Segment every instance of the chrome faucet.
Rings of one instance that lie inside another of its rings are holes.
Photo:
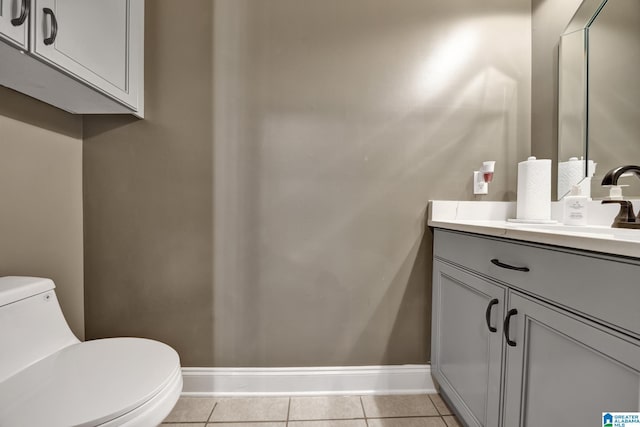
[[[637,218],[635,217],[632,202],[627,200],[603,200],[601,204],[611,204],[615,203],[620,204],[620,209],[612,225],[613,228],[627,228],[640,229],[640,211]],[[640,166],[632,165],[626,165],[610,170],[604,177],[602,181],[603,186],[607,185],[611,186],[618,185],[618,180],[625,172],[633,172],[640,180]]]

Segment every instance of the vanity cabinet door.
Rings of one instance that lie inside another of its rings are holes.
[[[505,288],[485,280],[438,260],[434,260],[432,344],[432,373],[445,395],[451,401],[466,425],[496,427],[499,422],[500,386],[502,356],[503,348],[502,329],[505,295]],[[489,330],[489,326],[493,327],[493,332]]]
[[[557,425],[578,426],[601,425],[602,412],[640,411],[640,341],[615,332],[603,326],[592,323],[526,296],[511,291],[509,299],[509,313],[515,309],[518,313],[511,316],[508,334],[516,346],[506,346],[504,410],[504,426],[540,426]]]
[[[28,32],[29,24],[28,13],[31,0],[0,0],[0,39],[14,46],[24,50],[28,49]]]
[[[142,70],[144,0],[32,0],[33,27],[31,41],[31,51],[35,56],[62,71],[129,106],[138,111],[139,76]]]

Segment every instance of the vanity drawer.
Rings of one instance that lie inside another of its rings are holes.
[[[636,336],[640,337],[640,261],[587,253],[575,253],[568,249],[483,237],[476,235],[437,229],[434,233],[434,256],[467,269],[471,270],[512,287],[537,296],[564,307],[584,316],[589,317]],[[529,271],[510,270],[493,264],[492,259],[511,266],[526,267]]]

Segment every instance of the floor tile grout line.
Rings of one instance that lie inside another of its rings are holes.
[[[286,420],[285,427],[287,427],[289,426],[290,412],[291,407],[292,397],[289,397],[288,400],[288,404]]]
[[[365,419],[365,423],[367,427],[368,427],[367,415],[365,410],[363,400],[363,396],[359,396],[359,398],[361,405],[362,412]]]
[[[447,417],[450,415],[392,415],[394,416],[380,417],[365,417],[366,419],[371,420],[388,420],[389,418],[393,419],[400,418],[438,418]]]
[[[361,420],[366,418],[364,417],[355,417],[347,418],[343,417],[340,417],[336,418],[320,418],[298,419],[293,419],[288,421],[295,422],[304,422],[325,421],[346,421]],[[268,421],[258,421],[261,422],[270,422]]]
[[[368,427],[369,427],[369,425],[366,413],[364,407],[363,401],[362,398],[364,396],[359,396],[360,400],[361,406],[362,409],[365,422],[365,426]]]
[[[438,412],[442,417],[447,416],[455,416],[455,415],[445,400],[441,397],[439,393],[437,394],[428,394],[429,397],[436,408]],[[442,413],[440,409],[436,404],[434,398],[431,396],[438,396],[441,402],[445,407],[448,412],[449,413]]]
[[[427,395],[429,399],[435,408],[438,413],[441,417],[444,415],[441,411],[437,404],[436,403],[434,399],[433,399],[431,394],[429,394]]]
[[[217,421],[179,421],[163,422],[162,425],[185,424],[217,424],[221,423],[225,424],[262,423],[275,423],[284,422],[288,424],[290,422],[303,422],[336,421],[378,420],[401,419],[423,419],[427,418],[431,419],[438,418],[444,419],[446,417],[454,418],[456,416],[450,415],[445,415],[439,416],[403,416],[381,417],[370,417],[366,418],[362,417],[356,418],[321,418],[292,420],[239,420]]]
[[[427,394],[427,396],[429,400],[432,404],[436,410],[437,414],[438,413],[441,417],[442,415],[435,402],[431,396],[432,395]]]
[[[207,421],[205,421],[205,426],[206,427],[206,423],[207,424],[212,421],[211,419],[214,411],[218,404],[218,403],[217,399],[214,403],[213,408],[212,408],[208,418],[207,417]]]

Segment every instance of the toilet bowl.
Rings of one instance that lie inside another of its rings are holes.
[[[72,333],[62,315],[51,280],[26,277],[0,277],[0,380],[0,427],[62,426],[157,426],[169,413],[178,399],[182,389],[182,379],[179,357],[171,347],[156,341],[139,338],[114,338],[80,342]]]

